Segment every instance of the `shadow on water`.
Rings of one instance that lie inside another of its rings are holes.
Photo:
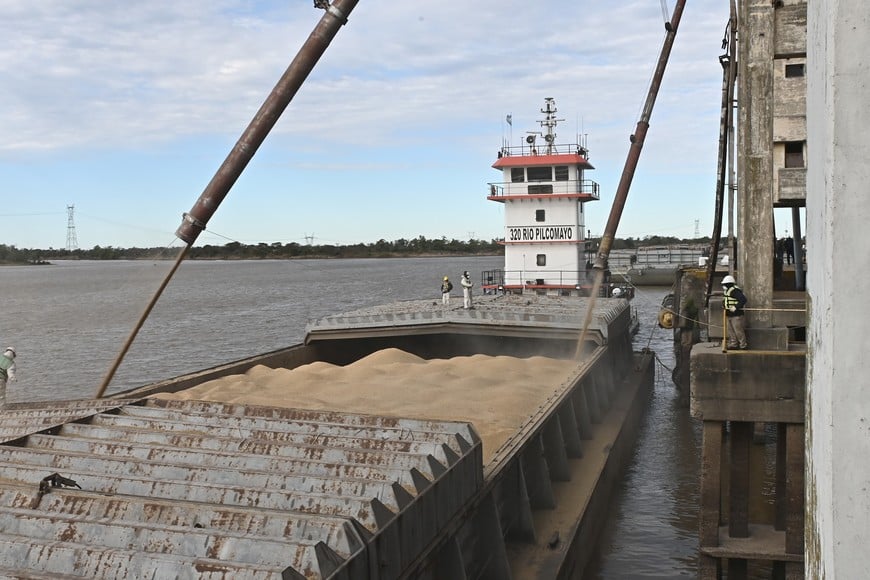
[[[612,512],[600,536],[598,549],[583,576],[584,580],[639,578],[656,578],[697,577],[698,553],[698,513],[701,441],[701,422],[691,417],[671,377],[674,363],[673,338],[671,331],[659,328],[656,321],[660,303],[670,288],[638,288],[633,304],[638,310],[641,328],[634,340],[634,349],[651,348],[656,354],[655,386],[640,432],[634,455],[620,486],[615,491]],[[749,507],[751,521],[772,525],[775,515],[774,504],[776,427],[767,424],[750,450],[750,480],[762,484],[752,486]],[[771,577],[770,562],[749,562],[748,577],[755,580]],[[727,517],[728,477],[722,473],[723,515]]]
[[[681,404],[679,394],[670,376],[674,363],[672,331],[658,328],[657,317],[661,301],[670,289],[665,287],[638,287],[632,306],[637,308],[641,327],[634,340],[634,350],[649,348],[656,353],[655,387],[639,433],[638,444],[619,489],[615,490],[612,513],[599,538],[599,548],[584,575],[584,580],[607,579],[696,577],[698,540],[697,513],[701,432],[699,423],[691,419],[688,408]]]

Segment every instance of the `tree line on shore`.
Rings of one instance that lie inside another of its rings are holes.
[[[446,238],[428,239],[422,235],[410,240],[402,239],[387,241],[382,239],[372,243],[360,243],[347,245],[283,243],[279,242],[250,244],[231,242],[224,245],[211,245],[193,246],[188,253],[187,259],[297,259],[320,258],[369,258],[468,255],[500,255],[504,253],[503,240],[495,239],[488,241],[472,239],[467,241]],[[39,264],[48,263],[52,260],[106,260],[173,259],[177,254],[178,248],[167,247],[137,248],[122,248],[110,246],[95,246],[91,249],[20,249],[12,245],[0,244],[0,263],[15,264]],[[694,244],[709,244],[709,238],[682,239],[665,236],[648,236],[644,238],[615,238],[612,249],[629,249],[653,245]],[[597,247],[597,239],[587,240],[587,250],[592,251]]]

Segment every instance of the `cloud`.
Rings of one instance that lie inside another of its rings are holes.
[[[493,177],[488,166],[502,138],[509,134],[504,115],[513,113],[513,140],[536,128],[544,97],[554,97],[565,120],[557,130],[566,141],[577,133],[587,134],[599,180],[607,184],[620,171],[665,34],[659,2],[569,2],[514,0],[411,0],[403,2],[360,1],[268,138],[268,153],[258,152],[255,164],[287,187],[304,185],[306,196],[325,196],[322,171],[346,175],[345,190],[352,179],[369,178],[370,205],[377,206],[379,186],[403,187],[411,169],[434,175],[443,183],[413,183],[437,196],[447,187],[455,203]],[[49,174],[55,161],[129,152],[128,166],[156,162],[155,150],[180,155],[171,175],[165,167],[141,168],[142,190],[165,191],[169,185],[156,180],[182,175],[185,160],[221,159],[242,132],[324,13],[307,1],[233,0],[151,0],[142,4],[88,0],[8,0],[0,5],[0,64],[4,88],[0,94],[0,163],[29,163]],[[717,60],[728,7],[718,0],[699,0],[688,4],[652,120],[640,170],[673,175],[705,175],[716,148],[721,70]],[[378,231],[347,233],[367,239],[390,238],[379,226]],[[478,224],[456,223],[456,234],[484,229]],[[424,227],[408,218],[405,237]],[[261,191],[281,188],[253,176]],[[84,188],[68,194],[78,199],[90,195]],[[477,218],[491,219],[491,212],[478,210]]]
[[[543,96],[560,96],[563,104],[589,111],[587,122],[608,123],[617,112],[638,107],[641,87],[651,71],[664,33],[659,7],[649,3],[569,3],[510,1],[418,1],[410,2],[360,2],[298,97],[300,107],[316,106],[315,115],[307,112],[282,125],[277,131],[336,140],[349,139],[354,145],[397,134],[398,127],[425,127],[437,123],[482,123],[491,110],[496,119],[499,106],[536,111]],[[122,145],[203,133],[239,132],[268,93],[322,13],[304,2],[290,3],[209,1],[114,3],[75,1],[5,3],[0,14],[7,28],[0,62],[14,91],[5,92],[0,105],[4,130],[1,149],[51,149],[88,145]]]

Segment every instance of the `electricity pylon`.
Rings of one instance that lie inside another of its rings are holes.
[[[66,249],[70,251],[78,250],[78,246],[76,232],[74,221],[74,205],[67,205],[68,219],[67,236]]]

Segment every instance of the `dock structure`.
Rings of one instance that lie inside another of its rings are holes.
[[[689,378],[691,414],[703,422],[699,518],[699,574],[702,579],[764,577],[796,579],[804,577],[805,545],[805,436],[807,391],[807,303],[804,281],[805,266],[801,245],[801,211],[806,205],[807,142],[806,91],[807,1],[739,0],[729,33],[737,33],[737,54],[723,61],[724,67],[737,66],[737,144],[736,251],[727,271],[707,271],[716,289],[726,273],[734,276],[750,301],[745,313],[749,350],[729,350],[722,292],[704,293],[698,271],[683,270],[677,290],[682,353],[691,348],[690,364],[682,363],[682,379]],[[795,261],[793,268],[784,268],[775,249],[775,208],[790,211]],[[706,342],[698,342],[697,322],[706,329]]]
[[[718,343],[702,343],[693,348],[691,365],[692,379],[691,414],[703,421],[699,517],[700,573],[701,578],[721,578],[725,567],[729,578],[746,578],[752,565],[777,570],[788,578],[803,578],[804,554],[804,463],[806,351],[802,345],[792,345],[792,349],[779,351],[723,351]],[[773,455],[772,470],[758,467],[769,454]],[[772,515],[764,506],[765,501],[773,501]]]
[[[482,350],[497,355],[574,353],[586,302],[545,297],[482,296],[473,310],[448,309],[428,301],[411,301],[333,316],[310,325],[305,343],[122,393],[107,399],[12,405],[0,413],[0,547],[0,577],[82,577],[333,578],[340,579],[577,577],[590,559],[599,527],[605,522],[609,500],[632,450],[652,384],[653,354],[631,352],[627,301],[599,300],[583,355],[562,384],[552,384],[544,401],[528,408],[528,417],[486,460],[475,424],[450,419],[450,407],[431,418],[405,418],[386,415],[205,400],[156,397],[257,368],[290,369],[316,361],[340,365],[385,348],[399,348],[436,357],[476,354]],[[415,377],[407,376],[407,389],[413,390]]]

